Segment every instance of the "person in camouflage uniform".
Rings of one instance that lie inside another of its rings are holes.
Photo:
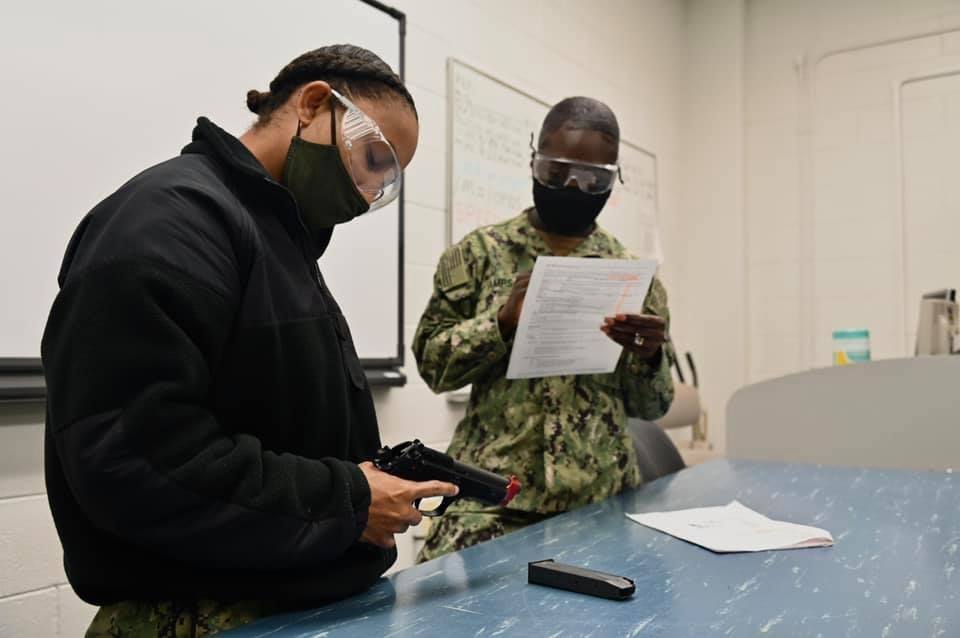
[[[84,638],[204,638],[251,622],[280,611],[277,605],[262,601],[246,601],[231,603],[206,600],[180,604],[174,601],[154,602],[142,602],[128,601],[102,607],[97,612]]]
[[[573,257],[632,258],[617,239],[593,223],[607,197],[585,198],[578,184],[546,192],[537,175],[537,157],[548,152],[558,157],[582,160],[591,166],[615,164],[619,135],[614,116],[605,105],[588,98],[570,98],[554,107],[545,120],[534,165],[534,197],[536,206],[505,222],[476,230],[443,253],[434,280],[434,291],[420,322],[412,345],[421,376],[436,393],[473,385],[466,416],[459,424],[447,452],[456,459],[505,476],[517,474],[523,489],[507,508],[483,507],[474,501],[459,501],[432,525],[418,563],[508,533],[543,518],[606,498],[642,482],[627,424],[627,416],[655,419],[667,412],[674,394],[667,354],[667,294],[660,280],[654,277],[642,314],[606,318],[602,329],[625,348],[614,373],[513,380],[505,378],[512,338],[529,277],[538,255],[565,255]],[[557,209],[569,219],[557,223]],[[576,230],[578,213],[586,225]],[[559,199],[568,193],[573,206]]]

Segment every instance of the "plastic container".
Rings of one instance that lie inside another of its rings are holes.
[[[864,329],[833,330],[833,359],[835,365],[846,365],[854,363],[869,362],[871,358],[870,351],[869,330]]]

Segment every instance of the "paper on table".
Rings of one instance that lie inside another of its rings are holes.
[[[622,348],[601,331],[603,317],[619,313],[640,314],[657,266],[656,260],[593,259],[572,257],[538,257],[532,274],[516,332],[506,377],[512,379],[565,375],[610,373],[615,370]]]
[[[639,514],[626,514],[631,520],[718,553],[747,552],[832,546],[835,540],[827,530],[787,522],[775,521],[746,507],[736,500],[725,506],[700,508],[667,512]]]

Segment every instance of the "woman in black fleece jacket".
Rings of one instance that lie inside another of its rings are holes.
[[[348,44],[309,51],[284,67],[265,93],[250,91],[247,104],[260,118],[239,140],[201,117],[183,154],[140,173],[93,209],[81,222],[67,249],[59,278],[60,288],[45,330],[42,353],[49,394],[45,444],[45,467],[49,501],[63,546],[69,582],[82,599],[101,606],[87,637],[209,635],[276,611],[345,597],[370,587],[396,559],[393,536],[421,519],[411,502],[422,496],[455,494],[454,485],[407,482],[376,470],[369,462],[381,443],[373,403],[347,324],[316,266],[337,225],[390,201],[399,190],[401,174],[416,150],[418,123],[412,98],[397,76],[375,54]]]

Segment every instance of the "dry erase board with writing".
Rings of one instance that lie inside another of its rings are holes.
[[[474,229],[510,218],[532,205],[532,181],[529,164],[531,157],[531,134],[537,133],[549,108],[548,104],[458,60],[450,59],[448,63],[448,163],[448,241],[455,242]],[[612,233],[637,257],[662,259],[657,219],[656,158],[654,154],[622,139],[619,155],[624,184],[617,183],[599,220],[600,225]]]
[[[171,0],[155,3],[114,0],[38,0],[11,4],[0,21],[0,55],[5,59],[4,90],[9,97],[0,104],[0,129],[5,146],[0,182],[4,208],[0,236],[0,357],[38,357],[42,329],[57,289],[56,276],[69,236],[87,211],[139,171],[178,154],[188,141],[197,116],[205,115],[233,134],[240,135],[254,120],[244,105],[247,89],[265,90],[278,71],[297,55],[324,45],[348,42],[371,49],[397,70],[402,52],[398,18],[358,0],[327,0],[320,2],[277,0],[265,6],[222,0]],[[321,270],[350,323],[360,356],[368,363],[400,362],[401,348],[401,214],[399,202],[337,229],[328,252],[320,261]]]

